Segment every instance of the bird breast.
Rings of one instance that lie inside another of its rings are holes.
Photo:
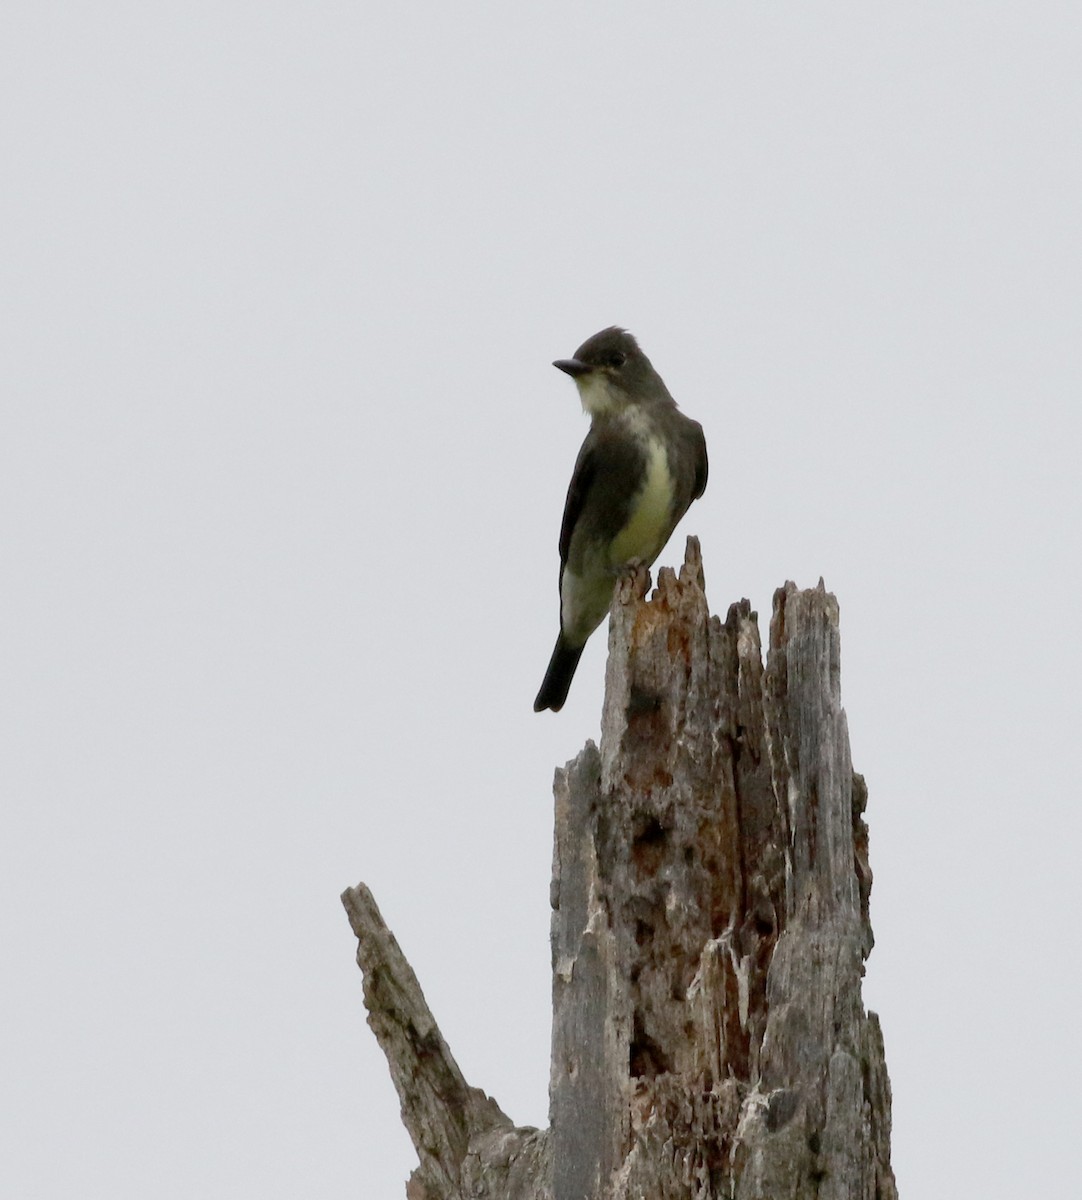
[[[610,551],[612,568],[617,568],[638,559],[649,566],[659,554],[672,531],[672,517],[674,490],[665,444],[659,439],[651,436],[647,445],[647,466],[643,483],[631,505],[628,521],[612,542]]]

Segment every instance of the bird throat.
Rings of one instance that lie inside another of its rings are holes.
[[[612,415],[627,407],[627,397],[613,385],[604,370],[594,370],[576,379],[583,410],[592,418]]]

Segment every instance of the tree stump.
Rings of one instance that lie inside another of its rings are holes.
[[[890,1160],[890,1092],[878,1019],[863,1010],[860,979],[871,945],[865,784],[852,770],[845,715],[840,703],[838,603],[823,587],[803,591],[788,583],[775,593],[770,650],[764,669],[756,617],[745,600],[731,607],[724,623],[708,614],[698,542],[690,538],[680,578],[664,568],[648,601],[645,577],[622,582],[613,600],[600,749],[591,743],[557,775],[552,907],[553,1018],[549,1130],[515,1127],[494,1101],[466,1084],[424,1000],[416,980],[363,884],[342,896],[358,939],[369,1019],[389,1063],[420,1163],[407,1186],[408,1200],[721,1200],[895,1200]]]

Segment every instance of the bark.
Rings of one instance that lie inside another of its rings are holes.
[[[860,1000],[863,963],[871,948],[865,782],[852,771],[845,715],[840,704],[838,603],[823,587],[802,591],[790,583],[775,593],[770,652],[763,666],[756,616],[746,601],[731,606],[724,623],[708,614],[698,542],[691,538],[680,577],[663,568],[650,601],[644,577],[622,583],[613,602],[600,749],[591,743],[555,778],[556,818],[552,896],[553,1023],[549,1130],[516,1128],[491,1099],[467,1085],[441,1036],[413,975],[363,884],[343,896],[358,940],[369,1020],[388,1059],[420,1164],[406,1189],[409,1200],[613,1200],[729,1197],[738,1200],[895,1200],[890,1160],[890,1092],[879,1025]]]
[[[385,923],[368,888],[362,883],[342,896],[358,945],[357,961],[364,975],[364,998],[370,1024],[388,1061],[402,1107],[402,1117],[421,1162],[406,1187],[407,1200],[446,1200],[469,1197],[514,1200],[550,1200],[552,1193],[546,1182],[550,1173],[548,1135],[533,1128],[516,1128],[494,1100],[466,1083],[425,1001],[415,975]]]

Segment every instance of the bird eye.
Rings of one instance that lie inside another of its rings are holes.
[[[626,361],[626,355],[621,351],[616,351],[611,354],[609,359],[610,365],[616,368],[622,367]]]

